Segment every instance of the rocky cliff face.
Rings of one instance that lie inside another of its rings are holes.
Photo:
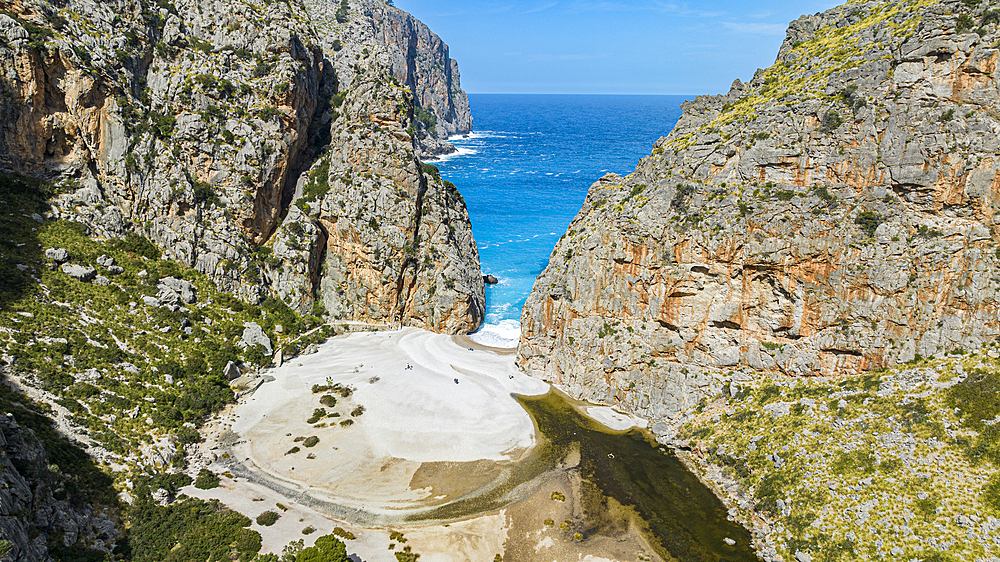
[[[6,73],[2,85],[7,94],[2,110],[5,128],[0,147],[5,169],[60,180],[66,194],[58,202],[65,217],[81,216],[100,236],[119,236],[136,229],[151,237],[171,257],[212,276],[223,287],[251,299],[260,297],[266,288],[246,281],[249,250],[269,237],[280,221],[283,193],[296,176],[308,127],[317,103],[323,61],[301,7],[296,11],[286,4],[257,7],[246,3],[221,9],[213,2],[186,2],[159,9],[137,2],[78,2],[61,9],[44,3],[23,6],[18,22],[4,15],[7,47],[0,51]]]
[[[53,560],[50,554],[73,556],[101,556],[112,551],[122,531],[117,525],[119,513],[109,479],[97,470],[82,451],[56,435],[46,419],[17,402],[7,402],[6,397],[2,400],[9,411],[5,416],[0,416],[0,466],[3,470],[0,479],[0,535],[11,546],[5,560],[16,562],[32,562]],[[41,434],[18,423],[18,418],[34,426]],[[41,436],[52,450],[46,450]]]
[[[460,85],[460,75],[457,62],[450,58],[448,46],[424,24],[409,14],[382,0],[354,0],[339,2],[332,0],[306,0],[310,13],[325,37],[324,47],[335,62],[338,77],[347,84],[354,79],[358,59],[371,53],[381,53],[381,68],[413,93],[419,119],[412,123],[423,155],[433,155],[455,151],[453,146],[443,141],[452,135],[471,132],[472,118],[467,97]]]
[[[328,243],[324,216],[289,210],[297,187],[308,182],[301,174],[320,160],[330,169],[331,154],[343,155],[331,172],[345,174],[349,159],[357,174],[378,173],[380,164],[398,171],[384,174],[386,190],[407,192],[410,205],[391,208],[360,205],[338,221],[337,232],[357,232],[376,222],[397,224],[408,245],[388,234],[385,243],[407,254],[387,276],[390,285],[362,305],[344,304],[324,290],[324,297],[341,319],[394,318],[433,329],[460,332],[478,327],[483,289],[464,203],[439,182],[424,180],[416,154],[420,106],[438,114],[441,134],[469,129],[468,104],[443,42],[412,17],[387,5],[363,4],[343,9],[349,23],[326,25],[315,4],[187,1],[153,4],[141,0],[73,1],[58,5],[42,1],[11,4],[0,17],[0,89],[0,165],[4,170],[54,180],[60,187],[56,216],[85,222],[98,237],[120,237],[136,231],[152,239],[171,258],[209,275],[220,287],[255,303],[273,292],[302,313],[311,311],[322,287],[341,287],[340,278],[322,283],[322,263],[355,263],[347,245]],[[377,127],[382,114],[394,116],[398,135],[379,136],[379,143],[359,133],[359,128]],[[417,93],[421,106],[383,75],[384,69],[399,70],[403,86]],[[404,275],[418,259],[436,273]],[[438,237],[437,216],[458,235]],[[380,188],[360,180],[353,191]],[[376,231],[372,238],[357,243],[383,244]],[[347,98],[343,116],[333,107]],[[372,288],[383,280],[381,275],[369,279]],[[438,204],[455,204],[455,209],[436,209]],[[447,62],[444,75],[433,68]],[[435,292],[437,282],[450,290]]]
[[[669,418],[722,388],[726,382],[764,372],[804,375],[849,374],[979,345],[998,334],[1000,274],[996,210],[1000,201],[1000,132],[997,11],[963,2],[858,2],[793,22],[774,66],[758,72],[747,85],[737,81],[727,95],[699,98],[685,104],[679,124],[628,177],[607,176],[596,183],[535,285],[522,314],[521,365],[533,373],[560,382],[580,397],[617,404],[653,419]]]
[[[373,53],[362,60],[339,109],[333,129],[338,135],[304,180],[297,204],[318,222],[326,240],[326,257],[320,293],[324,306],[332,317],[384,323],[410,325],[456,333],[477,327],[484,317],[484,288],[467,210],[455,186],[440,179],[435,167],[420,163],[413,151],[411,93],[382,71]]]

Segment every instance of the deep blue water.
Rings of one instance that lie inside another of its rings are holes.
[[[457,185],[467,204],[484,274],[494,274],[501,283],[486,288],[487,318],[478,338],[484,343],[501,344],[503,338],[517,340],[521,309],[536,277],[546,267],[552,249],[582,205],[590,185],[609,171],[623,175],[633,172],[639,159],[650,153],[654,142],[671,131],[680,116],[680,105],[687,96],[536,95],[473,94],[469,96],[474,120],[474,134],[451,141],[460,151],[435,163],[444,177]]]

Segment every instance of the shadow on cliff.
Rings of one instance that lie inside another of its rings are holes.
[[[16,175],[0,174],[0,308],[7,308],[13,303],[25,297],[32,284],[38,283],[36,268],[43,262],[43,252],[38,235],[43,220],[43,214],[49,209],[47,201],[53,193],[50,185],[42,181]]]
[[[120,530],[106,525],[119,519],[121,512],[117,493],[113,487],[113,480],[82,447],[63,436],[47,413],[47,406],[35,403],[26,396],[11,389],[7,375],[0,375],[0,408],[7,414],[0,417],[0,433],[3,439],[0,451],[0,465],[6,465],[1,479],[4,486],[28,492],[9,496],[8,513],[35,513],[40,515],[21,518],[19,524],[31,537],[43,532],[49,535],[48,551],[56,560],[73,561],[105,560],[105,553],[85,546],[86,539],[98,539],[112,547],[120,537]],[[29,559],[38,553],[38,544],[21,544],[16,535],[10,536],[16,559]]]

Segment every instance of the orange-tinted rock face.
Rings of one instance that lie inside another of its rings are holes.
[[[58,184],[62,193],[55,202],[58,216],[86,223],[98,237],[123,236],[136,231],[150,238],[170,257],[208,274],[222,288],[255,302],[272,293],[303,314],[312,311],[317,300],[327,303],[336,319],[402,323],[451,333],[474,330],[482,319],[484,298],[477,253],[464,203],[454,187],[422,170],[412,135],[416,123],[412,89],[426,109],[437,112],[442,133],[469,130],[468,104],[444,42],[411,16],[384,3],[354,2],[345,24],[323,20],[323,2],[216,2],[180,0],[152,13],[131,0],[70,0],[35,14],[19,4],[12,7],[21,21],[0,15],[0,170],[43,177]],[[323,188],[303,193],[302,187],[322,175]],[[289,210],[297,192],[313,204]],[[52,32],[48,38],[29,35],[33,25]],[[406,80],[389,78],[401,68]]]
[[[125,0],[98,4],[81,2],[64,7],[68,16],[47,40],[31,41],[22,24],[4,15],[0,26],[6,35],[0,55],[4,69],[0,83],[6,95],[0,111],[5,126],[0,133],[0,160],[5,170],[57,180],[66,194],[57,202],[63,216],[86,221],[98,235],[111,236],[138,230],[162,247],[169,256],[211,275],[221,287],[257,299],[267,289],[249,274],[248,250],[268,239],[280,222],[286,190],[298,171],[309,126],[319,98],[322,59],[301,5],[284,4],[261,7],[244,3],[223,9],[216,3],[177,2],[174,9],[156,14],[144,13]],[[20,11],[21,20],[43,27],[52,27],[42,13]]]
[[[327,252],[319,296],[332,317],[396,325],[408,325],[451,333],[466,333],[478,327],[484,315],[484,287],[465,203],[453,185],[443,182],[432,168],[424,168],[414,154],[414,145],[407,132],[412,123],[410,93],[370,66],[368,72],[355,76],[335,123],[341,137],[311,173],[324,174],[330,191],[320,198],[305,198],[309,214],[319,220],[327,234]]]
[[[895,35],[886,22],[874,20],[866,27],[851,10],[840,8],[795,22],[776,66],[761,72],[747,85],[736,83],[728,95],[689,101],[675,130],[627,177],[608,176],[596,183],[528,299],[522,316],[521,365],[535,374],[557,377],[574,395],[616,404],[652,418],[668,418],[732,381],[770,371],[802,376],[851,374],[979,344],[1000,334],[1000,264],[994,218],[998,204],[999,117],[983,109],[999,102],[996,42],[975,34],[955,35],[948,16],[932,9],[896,17],[917,22],[914,36]],[[849,28],[866,47],[826,59],[809,53],[835,29]]]

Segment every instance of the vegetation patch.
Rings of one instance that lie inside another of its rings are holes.
[[[774,529],[770,537],[782,557],[793,560],[797,551],[810,553],[814,560],[852,560],[894,550],[901,559],[975,560],[994,556],[998,527],[991,518],[1000,518],[999,435],[992,430],[1000,413],[1000,360],[989,357],[1000,345],[990,344],[980,352],[852,377],[813,379],[773,376],[748,384],[737,396],[704,408],[682,432],[697,456],[719,468],[752,503],[754,512],[768,520]]]
[[[194,481],[194,486],[199,489],[206,490],[216,488],[219,486],[220,482],[219,476],[207,469],[201,469]]]
[[[264,512],[257,516],[256,521],[259,525],[266,526],[271,526],[276,523],[280,516],[277,512],[269,510]]]
[[[258,533],[248,528],[251,524],[250,519],[238,513],[225,508],[216,500],[208,502],[192,498],[186,498],[167,506],[157,505],[152,499],[148,481],[141,481],[136,487],[136,500],[130,508],[128,513],[131,524],[128,536],[128,547],[134,562],[184,562],[196,560],[251,562],[261,549],[261,538]]]

